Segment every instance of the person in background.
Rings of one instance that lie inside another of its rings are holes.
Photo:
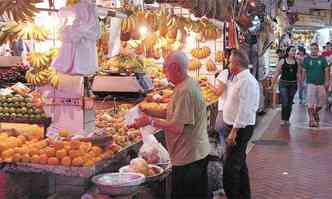
[[[298,91],[300,104],[305,104],[306,102],[306,83],[305,79],[302,78],[304,77],[301,77],[301,82],[299,81],[298,87]],[[303,65],[304,60],[307,56],[305,48],[300,46],[301,47],[298,47],[297,55],[296,56],[296,60],[299,66],[300,66],[301,74],[302,76]]]
[[[293,46],[289,46],[286,50],[286,57],[279,62],[277,66],[277,70],[273,77],[272,82],[272,88],[275,88],[276,83],[280,75],[281,75],[279,83],[279,88],[281,100],[282,109],[281,114],[281,125],[288,125],[292,110],[293,103],[294,97],[297,91],[298,79],[301,85],[301,71],[299,67],[295,58],[296,52],[296,48]]]
[[[309,119],[309,127],[318,127],[320,120],[319,116],[319,112],[326,103],[327,101],[326,90],[328,90],[330,86],[330,72],[327,61],[326,61],[325,57],[319,55],[319,45],[316,43],[312,43],[310,46],[311,54],[304,59],[304,70],[303,75],[306,79],[307,83],[307,99]]]
[[[207,114],[206,105],[199,86],[192,78],[187,75],[188,58],[185,53],[176,50],[166,57],[164,64],[164,71],[168,80],[175,85],[174,94],[167,111],[145,110],[141,110],[146,113],[141,115],[135,122],[133,126],[140,127],[148,125],[165,130],[167,148],[171,158],[172,168],[172,199],[207,199],[208,195],[208,177],[207,168],[208,162],[207,157],[210,151],[210,146],[207,131]]]
[[[331,42],[327,42],[326,44],[326,48],[322,53],[322,57],[323,55],[326,59],[330,67],[332,63],[332,44]]]
[[[276,53],[278,56],[278,60],[279,58],[278,62],[279,61],[284,58],[284,54],[282,49],[278,49],[277,48]]]
[[[226,83],[227,92],[223,108],[223,119],[225,123],[225,130],[226,148],[224,157],[223,174],[223,184],[226,196],[229,199],[250,199],[251,197],[250,183],[247,164],[246,163],[246,151],[247,145],[253,133],[255,122],[256,124],[256,114],[259,104],[259,88],[257,80],[255,78],[250,72],[248,68],[249,62],[248,56],[242,50],[232,50],[230,60],[229,71],[234,77],[232,81]]]
[[[226,90],[225,87],[227,82],[231,75],[230,74],[228,68],[229,64],[229,60],[231,53],[232,49],[226,49],[225,52],[225,61],[224,59],[225,65],[222,71],[218,74],[216,78],[217,82],[216,87],[210,84],[206,85],[213,91],[216,96],[219,96],[218,103],[218,113],[215,124],[215,130],[219,133],[220,143],[224,143],[224,127],[223,116],[222,118],[223,113],[222,113],[225,95]]]

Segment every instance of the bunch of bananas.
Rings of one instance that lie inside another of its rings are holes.
[[[188,70],[192,71],[197,70],[199,70],[201,68],[202,64],[198,59],[194,59],[190,60],[190,61],[188,65]]]
[[[221,63],[223,61],[224,57],[224,53],[221,51],[217,51],[215,55],[215,60],[217,63]]]
[[[47,52],[47,55],[50,60],[50,62],[51,62],[57,57],[59,52],[59,48],[52,48],[48,51],[50,52]]]
[[[45,85],[50,84],[55,88],[58,88],[60,81],[59,77],[55,69],[51,67],[48,67],[44,69],[39,71],[38,71],[32,68],[29,69],[26,73],[25,77],[28,83],[30,83],[37,86],[41,86]]]
[[[49,32],[46,28],[41,26],[37,26],[36,24],[29,22],[22,23],[18,23],[13,21],[10,21],[6,23],[1,27],[0,36],[0,45],[4,44],[9,41],[12,41],[16,39],[31,40],[41,41],[45,41],[47,38],[49,34]]]
[[[0,38],[0,45],[2,45],[8,42],[15,40],[17,37],[17,33],[21,31],[21,26],[15,22],[11,21],[6,23],[2,26],[1,25]]]
[[[130,33],[134,31],[135,31],[136,27],[136,20],[134,16],[132,14],[131,16],[127,17],[129,18],[123,19],[121,26],[121,32],[126,33]]]
[[[35,6],[36,2],[37,3],[43,2],[43,0],[1,0],[0,3],[0,15],[2,15],[6,14],[8,18],[17,21],[32,21],[33,18],[38,11],[38,10]]]
[[[50,63],[50,58],[46,53],[36,52],[32,52],[28,54],[27,55],[27,61],[31,64],[29,65],[37,70],[41,70],[47,67]]]
[[[203,47],[201,48],[196,48],[192,49],[191,53],[193,57],[200,59],[202,59],[208,57],[210,55],[211,51],[209,47]]]
[[[36,24],[29,22],[21,24],[22,28],[20,32],[18,32],[18,38],[21,38],[25,40],[30,40],[43,41],[47,40],[49,33],[49,32],[46,27],[36,25]]]

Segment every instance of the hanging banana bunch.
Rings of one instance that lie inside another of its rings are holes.
[[[48,52],[44,53],[38,52],[32,52],[27,55],[27,60],[30,64],[30,68],[26,73],[25,77],[28,83],[38,86],[43,86],[49,84],[55,88],[58,88],[60,81],[59,76],[55,68],[49,66],[52,60],[52,58],[58,53],[58,49],[54,48],[55,49],[52,49]]]
[[[38,11],[38,10],[35,5],[37,3],[44,2],[41,0],[0,0],[0,15],[5,15],[10,19],[18,22],[21,21],[32,21],[33,18]]]
[[[43,70],[39,71],[34,69],[35,68],[30,68],[26,73],[25,77],[28,83],[29,83],[36,86],[43,86],[49,84],[55,88],[58,88],[59,86],[60,80],[57,71],[52,67],[48,67]]]
[[[22,24],[22,30],[18,32],[17,37],[22,39],[24,40],[28,40],[43,41],[47,40],[49,33],[46,27],[40,26],[37,25],[31,22],[27,22]]]

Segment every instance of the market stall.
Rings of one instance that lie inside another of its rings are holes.
[[[10,173],[8,182],[14,187],[24,186],[24,190],[10,190],[8,198],[24,198],[46,182],[47,186],[38,190],[42,196],[67,191],[83,194],[92,186],[91,177],[104,172],[116,172],[122,167],[128,165],[136,169],[135,164],[142,163],[147,170],[157,168],[159,161],[151,162],[130,161],[136,157],[143,143],[140,129],[127,129],[126,115],[136,107],[155,110],[165,110],[173,94],[173,87],[167,81],[162,71],[162,61],[171,51],[180,50],[186,52],[190,60],[188,68],[190,74],[199,84],[206,102],[208,113],[208,131],[213,132],[217,109],[218,98],[206,84],[216,84],[216,75],[224,66],[224,49],[239,47],[239,32],[245,32],[251,25],[251,17],[247,11],[258,14],[263,7],[261,2],[257,2],[257,7],[245,2],[235,4],[229,1],[195,1],[191,3],[184,1],[162,2],[150,4],[145,3],[136,5],[127,3],[109,5],[104,1],[98,6],[82,1],[66,1],[71,5],[61,9],[65,1],[31,1],[27,4],[19,0],[19,4],[29,7],[19,15],[14,5],[7,2],[2,4],[12,7],[6,12],[0,9],[0,14],[7,14],[10,21],[4,22],[0,35],[0,44],[11,43],[22,40],[30,51],[23,51],[23,62],[0,76],[1,86],[7,88],[0,91],[0,130],[1,170]],[[146,179],[152,176],[156,182],[162,182],[161,186],[151,181],[150,185],[164,190],[163,194],[169,194],[168,186],[170,166],[164,163],[150,176],[145,172]],[[44,126],[45,131],[38,138],[35,129],[28,129],[23,135],[21,127],[5,124],[1,122],[22,123],[31,123]],[[13,86],[18,82],[22,82],[27,92],[19,94]],[[163,131],[157,129],[153,133],[161,143],[164,143]],[[36,187],[31,187],[21,178],[28,178],[36,183]],[[46,26],[42,18],[52,21],[51,28]],[[267,38],[264,44],[264,49],[269,42]],[[236,17],[232,11],[240,13]]]

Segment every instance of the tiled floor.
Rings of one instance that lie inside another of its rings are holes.
[[[252,191],[253,199],[332,199],[332,187],[331,183],[332,175],[332,114],[325,111],[321,113],[321,119],[323,124],[321,129],[309,129],[306,122],[307,118],[304,107],[296,104],[293,116],[291,120],[293,125],[290,127],[284,127],[280,126],[280,114],[274,117],[269,127],[260,139],[270,141],[260,144],[256,144],[250,152],[247,159],[250,171]]]

